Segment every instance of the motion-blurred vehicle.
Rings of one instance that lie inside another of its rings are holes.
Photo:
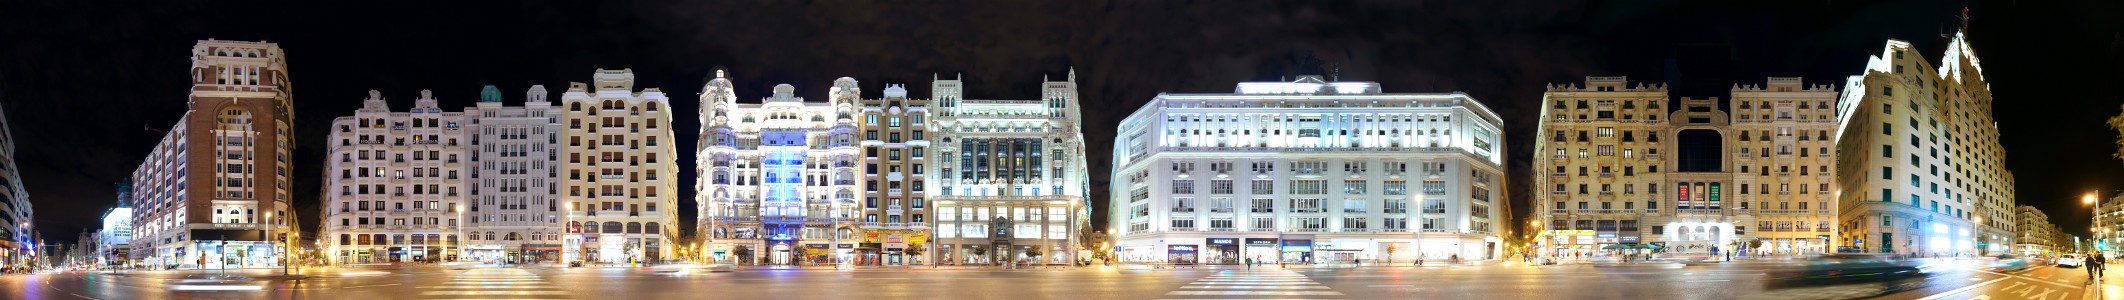
[[[1889,281],[1923,277],[1923,271],[1917,267],[1883,258],[1883,254],[1860,254],[1840,253],[1838,254],[1826,254],[1809,258],[1797,266],[1774,269],[1768,272],[1769,277],[1767,281],[1772,287],[1789,287]]]
[[[2061,267],[2079,267],[2083,265],[2083,259],[2084,257],[2078,254],[2066,254],[2058,257],[2056,261],[2056,266]]]
[[[2036,264],[2028,258],[2019,255],[2009,254],[2003,254],[1984,258],[1989,262],[1988,266],[1992,271],[1999,272],[2020,271],[2034,267]]]

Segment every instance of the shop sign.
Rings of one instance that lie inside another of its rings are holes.
[[[1230,245],[1235,244],[1234,239],[1230,239],[1226,238],[1227,239],[1210,239],[1208,244],[1217,245]]]
[[[522,248],[525,250],[562,250],[561,247],[555,246],[527,246]]]
[[[1277,246],[1277,240],[1268,238],[1249,238],[1245,239],[1246,243],[1250,246]]]
[[[1170,251],[1185,251],[1190,252],[1198,250],[1195,245],[1170,245],[1169,248]]]

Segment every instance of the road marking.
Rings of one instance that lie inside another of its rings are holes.
[[[1184,286],[1181,288],[1200,289],[1328,289],[1328,287],[1315,285],[1316,286]]]
[[[1412,285],[1369,285],[1368,287],[1380,288],[1389,287],[1415,287]]]
[[[2008,279],[2003,277],[2001,278],[1995,279],[1948,291],[1943,293],[1938,294],[1918,299],[1921,300],[1930,300],[1939,299],[1949,295],[1957,294],[1969,291],[1987,285]]]
[[[421,293],[424,295],[563,295],[568,293],[564,291],[429,291]]]
[[[1297,284],[1301,285],[1312,284],[1320,284],[1316,282],[1298,282],[1282,283],[1283,282],[1272,283],[1239,282],[1238,282],[1195,282],[1189,284],[1196,285],[1249,285],[1272,284]]]
[[[1343,295],[1342,293],[1330,291],[1174,291],[1167,294],[1168,295],[1198,296],[1235,295],[1265,295],[1288,296],[1321,295]]]

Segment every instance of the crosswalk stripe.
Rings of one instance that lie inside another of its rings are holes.
[[[1200,289],[1329,289],[1325,286],[1257,286],[1184,286],[1181,288]]]
[[[1266,283],[1246,282],[1195,282],[1189,284],[1196,285],[1253,285],[1264,284]],[[1320,283],[1314,282],[1291,282],[1287,283],[1272,283],[1277,284],[1316,285]]]
[[[421,293],[424,295],[561,295],[568,293],[564,291],[429,291]]]
[[[1342,293],[1330,291],[1174,291],[1166,294],[1169,295],[1196,296],[1239,295],[1257,295],[1280,296],[1296,296],[1319,295],[1343,295]]]

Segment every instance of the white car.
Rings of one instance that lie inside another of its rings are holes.
[[[2068,254],[2059,256],[2056,260],[2056,265],[2060,267],[2079,267],[2083,266],[2083,257],[2076,254]]]

